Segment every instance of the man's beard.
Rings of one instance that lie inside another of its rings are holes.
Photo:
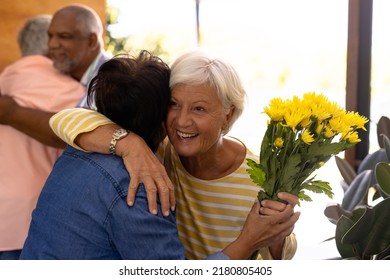
[[[76,57],[70,58],[68,56],[64,55],[61,57],[60,55],[60,59],[56,59],[54,55],[50,55],[50,58],[51,56],[53,62],[53,66],[61,72],[67,75],[72,75],[78,67],[78,66],[81,62],[83,58],[84,52],[80,52]]]
[[[56,69],[65,74],[68,75],[70,74],[72,66],[72,61],[69,59],[63,59],[65,60],[59,61],[53,60],[53,65]]]

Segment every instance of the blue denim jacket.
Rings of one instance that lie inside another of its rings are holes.
[[[82,152],[71,147],[67,147],[56,163],[53,170],[44,186],[33,214],[29,232],[20,259],[151,259],[185,259],[183,246],[179,240],[173,212],[169,217],[163,217],[160,211],[156,217],[148,212],[146,194],[143,184],[139,186],[134,206],[129,207],[126,202],[127,191],[129,183],[129,176],[123,164],[122,159],[116,156]]]

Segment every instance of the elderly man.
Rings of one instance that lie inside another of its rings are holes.
[[[50,25],[48,29],[49,39],[49,56],[52,58],[54,66],[63,73],[69,75],[87,87],[90,81],[96,74],[99,67],[109,58],[104,52],[102,35],[103,31],[102,27],[102,23],[96,12],[87,6],[79,5],[70,5],[62,8],[54,14]],[[0,96],[0,124],[8,125],[24,133],[46,145],[62,148],[65,146],[64,142],[57,137],[52,131],[49,126],[49,119],[55,112],[50,112],[19,106],[13,99],[6,96]],[[79,106],[86,107],[85,96],[79,101]]]

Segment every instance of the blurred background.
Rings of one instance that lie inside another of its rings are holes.
[[[230,62],[236,69],[242,78],[248,94],[248,104],[243,116],[238,121],[230,134],[241,139],[255,153],[259,152],[262,138],[266,128],[266,116],[261,112],[273,97],[289,98],[310,91],[325,94],[331,100],[342,106],[346,106],[349,5],[361,3],[365,0],[161,0],[86,0],[77,2],[91,6],[98,12],[106,26],[106,49],[113,54],[124,52],[137,52],[142,49],[146,49],[165,59],[169,63],[186,51],[198,48],[210,54]],[[390,54],[390,37],[387,31],[390,25],[390,0],[369,0],[372,4],[372,26],[368,26],[370,30],[370,63],[363,68],[370,76],[369,86],[370,102],[366,104],[368,108],[370,123],[368,149],[371,153],[379,148],[376,136],[376,125],[380,117],[387,115],[390,102]],[[299,209],[302,213],[296,228],[296,232],[299,244],[297,253],[294,259],[324,259],[337,257],[338,253],[333,241],[321,242],[334,235],[335,226],[328,221],[322,212],[330,201],[341,202],[343,194],[340,184],[341,177],[333,158],[316,174],[318,179],[330,182],[336,195],[331,200],[323,195],[311,195],[314,201],[309,203],[302,203]],[[16,45],[16,34],[25,19],[33,14],[44,13],[52,13],[61,6],[75,2],[63,0],[2,0],[0,31],[4,35],[0,40],[2,47],[0,51],[0,70],[19,57]]]

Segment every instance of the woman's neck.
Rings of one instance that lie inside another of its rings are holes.
[[[244,160],[246,155],[246,147],[240,142],[232,138],[221,137],[221,140],[205,153],[194,157],[180,157],[181,162],[186,170],[194,177],[205,180],[215,180],[226,176],[237,170]]]

